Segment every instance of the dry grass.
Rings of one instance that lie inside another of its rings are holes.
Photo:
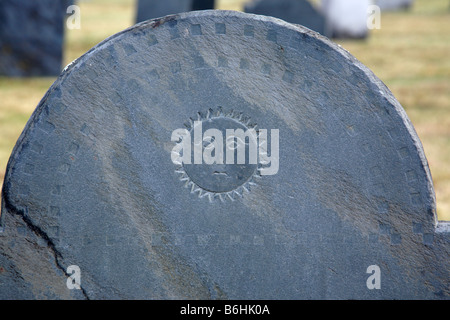
[[[432,173],[437,197],[438,215],[441,220],[450,220],[450,133],[450,58],[450,14],[448,1],[438,0],[417,0],[414,9],[410,12],[382,13],[381,30],[374,30],[366,41],[338,41],[342,45],[373,71],[380,79],[384,81],[404,107],[415,127],[423,143]],[[17,139],[30,115],[55,78],[13,79],[0,77],[0,182],[3,178],[8,158]],[[132,25],[134,18],[134,0],[92,0],[78,2],[81,9],[81,30],[67,30],[65,50],[65,63],[67,64],[107,37]],[[242,10],[243,0],[217,0],[218,9]]]

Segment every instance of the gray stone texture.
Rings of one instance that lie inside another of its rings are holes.
[[[68,66],[40,102],[16,144],[9,161],[3,186],[0,243],[0,299],[195,299],[449,299],[449,225],[436,220],[435,197],[429,168],[419,139],[402,107],[383,83],[349,53],[315,32],[274,18],[227,11],[205,11],[180,14],[141,23],[107,39]],[[278,174],[265,176],[255,175],[242,185],[223,183],[223,190],[195,184],[192,180],[203,172],[188,172],[171,161],[171,133],[178,128],[188,128],[192,120],[211,121],[264,129],[280,129],[280,161]],[[76,264],[81,269],[81,290],[66,288],[67,267]],[[381,289],[367,289],[368,267],[376,264],[381,270]]]
[[[214,9],[215,0],[163,0],[165,1],[157,0],[138,0],[136,22],[141,22],[150,19],[162,17],[171,14],[176,14],[189,11],[200,10]]]
[[[368,15],[368,7],[372,2],[369,0],[322,0],[321,5],[321,11],[325,17],[326,21],[326,33],[333,38],[353,38],[357,39],[366,38],[368,35],[367,19]]]
[[[325,32],[325,19],[317,9],[307,0],[252,0],[245,4],[244,11],[248,13],[263,15],[275,17],[291,23],[299,24],[324,35],[328,35]]]
[[[0,3],[0,75],[13,76],[55,76],[60,74],[62,67],[64,24],[64,19],[67,7],[71,4],[71,0],[41,0],[37,1],[31,0],[2,0]]]

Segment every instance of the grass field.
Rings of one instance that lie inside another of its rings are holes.
[[[407,12],[383,13],[381,19],[381,29],[372,31],[369,38],[363,41],[339,41],[339,43],[373,71],[392,91],[403,106],[414,125],[423,144],[431,169],[437,197],[438,216],[440,220],[450,220],[450,37],[450,13],[448,0],[416,0],[414,8]],[[3,180],[8,158],[17,139],[34,109],[55,78],[10,78],[0,77],[0,181]],[[83,1],[78,2],[81,9],[81,30],[67,30],[66,37],[64,62],[67,64],[107,37],[132,25],[135,12],[133,0],[97,0]],[[217,0],[218,9],[242,10],[243,0]]]

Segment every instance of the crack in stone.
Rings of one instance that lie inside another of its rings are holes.
[[[3,207],[6,211],[16,215],[20,216],[28,228],[35,234],[46,242],[47,246],[53,253],[54,258],[56,267],[62,271],[66,277],[70,277],[70,276],[63,267],[58,259],[63,259],[62,254],[57,250],[55,245],[52,240],[47,234],[47,233],[33,223],[31,219],[27,216],[23,210],[15,207],[11,202],[8,196],[9,184],[5,183],[3,187],[2,194]],[[86,300],[90,300],[88,295],[84,288],[80,284],[80,289],[82,293]],[[4,213],[2,211],[1,217]]]

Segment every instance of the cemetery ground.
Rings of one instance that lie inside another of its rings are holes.
[[[371,30],[369,39],[360,41],[338,40],[339,44],[350,52],[377,75],[390,89],[405,109],[421,140],[430,166],[437,198],[437,212],[440,220],[450,220],[450,35],[450,11],[448,1],[438,0],[417,0],[411,11],[383,13],[381,17],[381,30]],[[31,114],[55,78],[14,78],[0,77],[0,182],[3,180],[8,159],[17,140]],[[100,41],[134,24],[134,0],[93,0],[78,3],[81,9],[81,30],[66,30],[64,63],[68,64],[86,52]],[[241,10],[244,0],[216,0],[218,9]]]

